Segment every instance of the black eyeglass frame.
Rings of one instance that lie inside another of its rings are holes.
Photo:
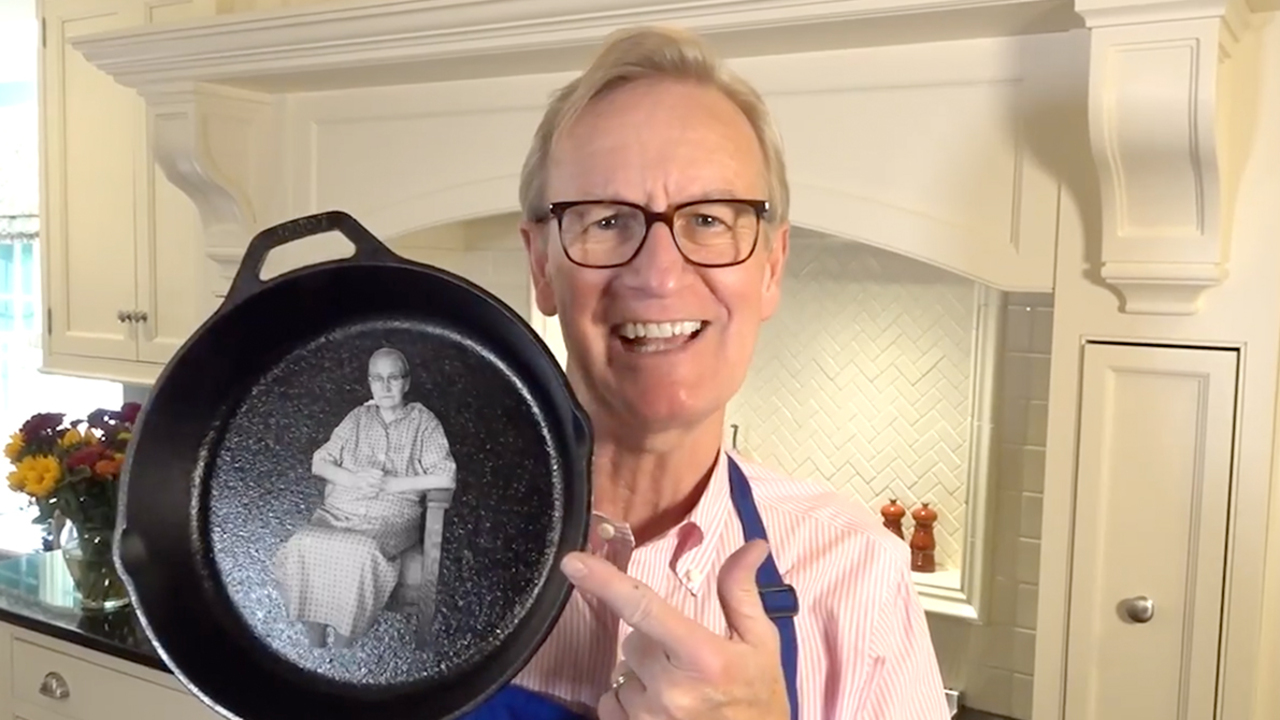
[[[654,211],[642,205],[626,201],[598,199],[552,202],[547,207],[546,214],[539,222],[546,222],[553,218],[556,220],[557,232],[561,246],[570,262],[582,267],[594,269],[608,269],[622,267],[633,261],[639,254],[647,242],[654,224],[661,222],[671,230],[673,243],[686,262],[703,268],[722,268],[740,265],[752,257],[758,245],[762,228],[767,224],[771,208],[768,200],[736,198],[708,198],[682,203],[668,208],[664,211]],[[644,233],[632,254],[620,262],[607,265],[586,264],[575,260],[564,243],[563,230],[563,217],[565,212],[574,207],[588,204],[608,204],[631,208],[641,213],[645,221]],[[693,206],[714,203],[731,203],[748,206],[756,214],[757,228],[749,250],[741,259],[726,263],[709,264],[695,261],[686,254],[677,239],[674,225],[675,217],[680,211]]]

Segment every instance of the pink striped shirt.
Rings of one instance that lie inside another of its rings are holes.
[[[868,509],[822,485],[786,477],[734,455],[752,487],[779,571],[798,593],[801,611],[795,619],[799,650],[798,687],[801,720],[943,720],[950,717],[926,619],[911,578],[908,545],[885,529]],[[686,521],[644,546],[635,547],[629,529],[597,514],[591,523],[591,548],[709,629],[723,634],[727,628],[716,590],[716,570],[745,540],[730,499],[726,458],[722,451],[705,492]],[[630,627],[576,592],[545,644],[515,680],[518,685],[552,697],[589,716],[610,683],[621,645]]]

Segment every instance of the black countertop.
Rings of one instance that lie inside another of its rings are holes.
[[[134,612],[128,607],[104,614],[82,612],[74,586],[59,551],[34,553],[26,556],[0,561],[0,621],[164,672],[170,672],[147,638]],[[963,707],[953,720],[1003,720],[998,717]]]
[[[73,583],[60,552],[38,552],[0,562],[0,621],[165,672],[169,671],[147,638],[134,612],[128,607],[104,614],[82,612]]]

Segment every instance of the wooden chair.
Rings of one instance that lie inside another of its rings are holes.
[[[415,616],[415,646],[424,650],[430,643],[438,593],[439,569],[442,550],[444,520],[453,498],[454,489],[428,491],[424,499],[423,543],[407,550],[401,556],[400,581],[388,603],[388,608],[407,612]]]

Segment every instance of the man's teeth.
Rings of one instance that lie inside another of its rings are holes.
[[[627,339],[648,338],[666,338],[678,336],[690,335],[703,327],[703,321],[685,320],[687,321],[679,321],[652,323],[623,323],[619,330],[619,335]]]

